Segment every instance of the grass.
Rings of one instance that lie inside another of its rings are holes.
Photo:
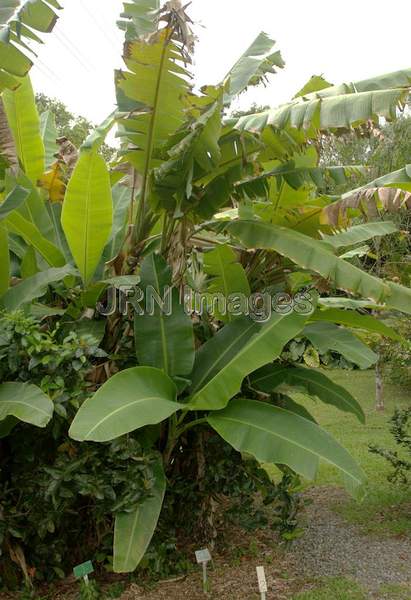
[[[379,592],[381,599],[388,600],[410,600],[410,590],[408,586],[402,585],[385,585],[380,587]]]
[[[355,396],[362,406],[366,415],[366,425],[362,425],[355,417],[347,413],[341,412],[332,407],[305,397],[299,396],[298,401],[305,405],[321,425],[328,431],[347,449],[363,468],[368,478],[368,495],[361,504],[349,499],[330,507],[350,522],[360,525],[366,533],[407,535],[411,538],[411,490],[387,481],[387,476],[391,471],[390,465],[383,459],[370,453],[367,448],[371,442],[384,447],[397,449],[390,431],[388,422],[396,407],[405,407],[410,405],[409,390],[397,386],[385,385],[385,396],[386,408],[384,412],[376,412],[374,408],[375,394],[374,371],[351,371],[335,370],[327,373],[336,383],[345,387]],[[337,469],[327,464],[322,464],[315,484],[327,486],[343,485]]]
[[[366,600],[367,597],[359,585],[352,581],[341,577],[335,578],[325,579],[316,587],[310,590],[300,593],[293,597],[293,600]]]

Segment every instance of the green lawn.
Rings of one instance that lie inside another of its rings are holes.
[[[340,504],[330,507],[342,514],[347,520],[361,525],[367,532],[399,534],[405,534],[411,537],[411,490],[388,483],[387,478],[391,467],[385,460],[368,452],[368,444],[373,443],[386,447],[395,448],[395,443],[389,431],[389,419],[396,407],[405,407],[411,403],[411,391],[397,386],[385,385],[386,408],[384,413],[374,411],[375,388],[373,371],[347,371],[337,370],[326,372],[335,382],[347,388],[362,405],[367,419],[365,427],[354,417],[306,397],[299,396],[298,400],[308,408],[322,426],[327,430],[353,455],[363,468],[368,478],[368,495],[362,504],[348,499]],[[316,485],[341,485],[341,479],[337,470],[330,465],[322,464]]]
[[[311,590],[297,594],[292,600],[366,600],[366,595],[358,584],[345,578],[329,578],[331,579],[326,579]]]
[[[342,577],[337,577],[333,578],[324,578],[313,586],[310,590],[294,595],[293,600],[366,600],[370,597],[359,584],[349,579]],[[408,586],[396,585],[380,586],[379,595],[380,600],[410,600],[409,590]]]

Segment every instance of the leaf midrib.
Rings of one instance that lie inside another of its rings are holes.
[[[153,400],[157,400],[166,401],[172,403],[172,401],[165,398],[161,396],[147,396],[149,397],[140,398],[132,401],[114,410],[97,422],[92,429],[88,431],[88,432],[84,438],[84,440],[88,439],[92,433],[106,421],[111,418],[116,414],[131,407],[132,405]],[[177,403],[173,403],[177,405],[178,407]]]
[[[4,404],[8,404],[12,406],[15,405],[22,405],[27,407],[32,410],[42,413],[48,417],[49,419],[51,415],[44,410],[39,407],[33,405],[29,403],[18,400],[0,400],[0,405],[4,403]]]
[[[224,351],[218,356],[218,359],[211,364],[209,369],[205,372],[200,380],[196,385],[193,390],[195,397],[203,388],[200,387],[222,359],[229,353],[234,346],[238,344],[247,333],[254,328],[254,323],[251,323],[249,327],[246,329],[228,345],[226,346]],[[221,370],[225,369],[228,364],[231,364],[232,360],[228,363],[224,364],[220,370],[217,374],[221,372]],[[216,378],[214,376],[206,385],[212,381]]]
[[[219,376],[222,371],[227,369],[234,362],[239,360],[243,357],[245,352],[247,352],[258,342],[267,335],[267,333],[272,331],[272,328],[276,327],[284,318],[287,315],[281,315],[278,319],[274,321],[270,326],[264,327],[259,331],[254,334],[248,343],[243,346],[239,352],[225,365],[222,368],[211,380],[206,383],[204,387],[197,392],[196,396],[197,396],[211,385],[215,379]],[[237,340],[229,347],[231,348],[238,340]],[[250,328],[248,328],[244,333],[248,332]]]

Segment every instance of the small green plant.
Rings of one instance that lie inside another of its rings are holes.
[[[112,583],[109,587],[105,589],[104,594],[104,600],[115,600],[121,596],[121,595],[124,591],[126,587],[126,584],[122,582],[114,582],[116,583]]]
[[[101,600],[102,597],[100,589],[95,579],[86,581],[81,580],[80,585],[80,591],[78,596],[78,600]]]

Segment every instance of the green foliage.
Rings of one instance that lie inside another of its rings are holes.
[[[84,398],[84,377],[90,366],[90,360],[94,357],[102,357],[106,354],[94,345],[87,335],[81,338],[73,331],[66,336],[59,327],[51,330],[40,328],[39,323],[35,318],[26,315],[22,312],[17,311],[12,313],[0,313],[0,381],[12,381],[31,382],[37,385],[53,399],[56,412],[62,416],[67,416],[67,403],[70,395],[70,404],[75,408]]]
[[[409,162],[411,154],[411,117],[402,114],[398,120],[384,124],[370,132],[358,130],[338,137],[332,136],[324,136],[321,141],[321,162],[325,165],[356,164],[366,165],[370,168],[372,178],[380,177],[386,174],[400,169]],[[346,183],[337,187],[334,186],[332,191],[348,191],[350,183]],[[370,174],[359,176],[359,183],[365,184]]]
[[[345,578],[339,577],[341,578],[326,579],[313,589],[312,590],[300,593],[294,596],[294,600],[329,600],[331,597],[334,600],[365,600],[366,596],[365,593],[358,584]]]
[[[390,430],[393,437],[400,450],[406,452],[391,451],[374,444],[370,446],[370,452],[384,458],[390,463],[394,470],[387,478],[391,482],[407,485],[409,481],[409,471],[411,471],[411,461],[405,454],[411,455],[411,408],[403,410],[397,409],[391,419],[391,425]]]
[[[384,374],[391,382],[408,387],[411,385],[411,325],[409,319],[404,319],[396,317],[393,321],[396,329],[402,336],[402,344],[397,344],[386,338],[381,339],[375,338],[370,341],[375,347],[380,356],[381,363]]]
[[[110,520],[112,514],[128,511],[149,494],[152,456],[144,451],[135,439],[120,439],[109,445],[75,445],[67,436],[68,424],[80,402],[87,396],[87,384],[85,378],[91,367],[91,361],[106,355],[93,345],[94,340],[86,335],[80,338],[73,332],[66,336],[61,328],[48,329],[22,313],[1,315],[1,380],[33,381],[52,397],[56,413],[51,424],[41,433],[24,424],[14,424],[14,428],[1,443],[2,451],[0,482],[3,516],[0,526],[3,552],[7,557],[6,545],[23,544],[27,560],[36,567],[36,577],[40,579],[61,576],[72,567],[69,548],[75,549],[80,562],[101,543],[100,536],[111,541]]]
[[[83,581],[80,582],[80,591],[78,596],[78,600],[99,600],[101,597],[101,591],[96,581],[94,580],[89,580],[87,583]]]

